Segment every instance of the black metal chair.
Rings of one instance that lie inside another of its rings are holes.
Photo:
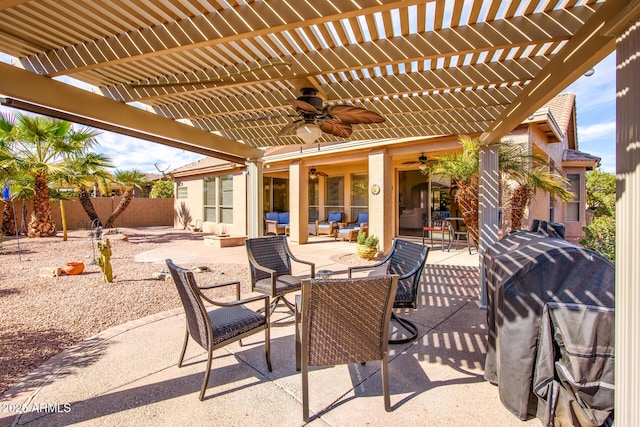
[[[469,233],[464,220],[460,219],[448,219],[450,234],[453,236],[450,240],[449,245],[447,251],[450,252],[451,248],[455,241],[456,250],[461,236],[462,236],[466,242],[469,253],[471,255],[471,247],[470,242]],[[463,222],[461,227],[460,222]]]
[[[273,312],[281,300],[291,311],[295,312],[295,306],[285,298],[286,294],[300,290],[303,277],[292,275],[291,261],[309,265],[311,278],[315,278],[315,267],[314,263],[298,259],[291,252],[286,242],[286,237],[278,235],[246,239],[246,247],[249,261],[251,286],[252,291],[258,292],[269,295],[273,299],[271,305],[271,312]]]
[[[370,277],[303,280],[299,308],[296,313],[296,370],[302,370],[303,406],[303,420],[309,422],[308,366],[328,366],[359,363],[380,360],[385,410],[391,411],[388,372],[388,341],[390,318],[398,281],[398,276],[371,276]]]
[[[440,233],[441,241],[441,248],[444,252],[445,244],[445,234],[447,234],[450,243],[452,238],[451,232],[451,228],[446,220],[450,216],[449,212],[443,211],[437,211],[432,214],[431,224],[429,226],[425,219],[422,229],[422,244],[425,245],[426,233],[429,232],[432,247],[434,246],[433,233],[436,231]]]
[[[175,284],[185,311],[186,321],[186,332],[183,346],[177,366],[182,366],[189,338],[190,337],[207,351],[207,365],[199,399],[203,401],[210,374],[213,351],[226,345],[263,330],[265,331],[265,351],[268,370],[272,371],[270,356],[270,341],[269,296],[256,296],[240,300],[240,282],[229,282],[203,286],[198,286],[192,272],[177,266],[168,258],[166,262]],[[230,302],[221,302],[210,299],[201,292],[205,289],[212,289],[232,285],[236,285],[236,301]],[[265,314],[259,314],[244,305],[255,301],[263,301]],[[203,299],[217,308],[207,312]]]
[[[353,266],[348,268],[348,277],[352,277],[352,272],[359,270],[375,268],[386,264],[386,270],[387,274],[395,274],[399,276],[398,287],[394,302],[394,308],[417,308],[417,300],[420,281],[429,251],[429,247],[408,241],[399,239],[394,239],[392,247],[389,253],[377,264],[365,266]],[[393,313],[390,317],[409,333],[406,338],[390,340],[390,344],[399,344],[411,342],[417,338],[418,332],[417,326],[412,322]]]

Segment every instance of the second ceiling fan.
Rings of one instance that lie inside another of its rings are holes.
[[[404,165],[409,165],[416,164],[418,165],[418,169],[422,172],[424,172],[429,168],[428,164],[428,160],[424,153],[420,153],[422,154],[419,156],[417,161],[411,161],[403,162]]]

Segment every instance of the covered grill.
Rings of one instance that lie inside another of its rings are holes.
[[[485,366],[485,378],[498,386],[500,398],[504,406],[521,419],[536,415],[547,425],[600,425],[613,415],[614,358],[613,349],[614,267],[611,262],[599,254],[558,238],[549,237],[539,233],[522,231],[513,233],[487,248],[484,263],[487,285],[488,306],[487,311],[488,335],[488,348]]]

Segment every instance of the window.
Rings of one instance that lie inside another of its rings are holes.
[[[336,211],[344,212],[344,176],[331,176],[326,178],[325,183],[325,218],[327,218],[329,212]]]
[[[263,204],[264,212],[289,212],[289,180],[284,178],[279,178],[263,177]]]
[[[573,200],[569,201],[566,206],[566,221],[576,221],[576,222],[581,220],[581,201],[582,197],[581,192],[581,180],[580,174],[567,174],[567,178],[569,182],[569,190],[573,193],[574,197]]]
[[[177,187],[177,199],[188,199],[188,187]]]
[[[316,177],[316,179],[309,179],[308,186],[309,215],[309,223],[315,223],[315,221],[321,219],[319,216],[319,181]]]
[[[352,174],[351,177],[351,213],[350,211],[351,218],[357,218],[359,213],[368,213],[368,174]]]
[[[206,177],[204,180],[204,220],[212,222],[233,224],[233,175],[223,175],[219,176]]]
[[[289,212],[289,180],[284,178],[273,178],[273,210],[279,212]]]
[[[225,175],[219,177],[220,187],[220,194],[219,203],[221,214],[220,222],[229,224],[233,224],[233,175]]]

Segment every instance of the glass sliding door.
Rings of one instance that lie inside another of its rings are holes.
[[[442,176],[427,177],[417,170],[411,170],[398,172],[398,223],[399,235],[414,236],[421,236],[424,223],[430,221],[433,216],[434,212],[442,213],[446,216],[456,216],[457,206],[453,200],[450,178]]]
[[[322,219],[328,218],[329,212],[337,211],[344,212],[344,176],[340,175],[341,176],[327,176],[325,182],[325,203],[324,216]]]
[[[407,171],[400,171],[398,177],[398,186],[399,190],[398,195],[398,213],[399,235],[414,236],[420,236],[422,232],[423,222],[427,219],[429,206],[429,186],[427,177],[423,175],[417,170],[411,170]]]

